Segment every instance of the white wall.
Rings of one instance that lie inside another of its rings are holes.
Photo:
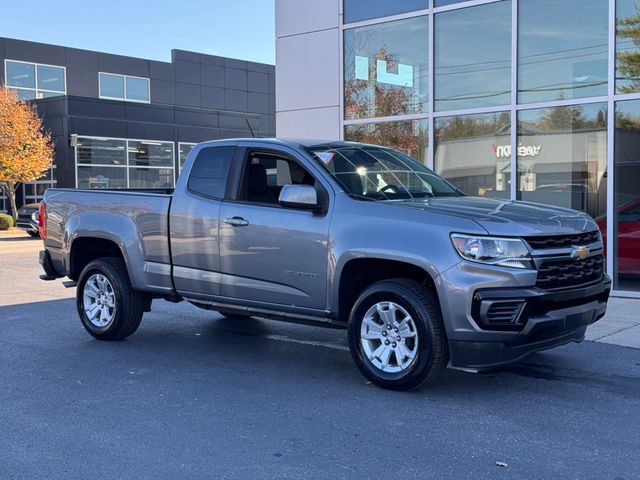
[[[287,137],[333,139],[340,139],[340,31],[342,0],[276,0],[276,133],[278,137]]]

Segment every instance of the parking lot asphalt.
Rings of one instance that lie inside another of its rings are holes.
[[[450,370],[436,383],[408,393],[389,392],[368,384],[351,362],[344,332],[256,319],[232,321],[189,305],[155,301],[137,333],[123,342],[108,343],[94,340],[83,329],[76,315],[73,289],[66,289],[58,282],[37,281],[39,240],[0,241],[0,479],[56,478],[169,478],[328,478],[581,479],[640,479],[640,349],[587,341],[536,354],[519,363],[487,373],[474,374]]]

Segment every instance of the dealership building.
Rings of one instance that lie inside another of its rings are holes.
[[[612,277],[616,294],[640,297],[640,39],[640,4],[635,0],[321,0],[276,0],[276,115],[278,136],[341,139],[384,144],[403,150],[441,174],[467,194],[500,199],[514,199],[563,206],[585,211],[597,218],[607,242],[607,270]]]
[[[173,49],[170,62],[142,59],[0,37],[0,82],[17,92],[19,99],[33,100],[55,142],[55,159],[49,172],[40,180],[23,185],[18,194],[18,204],[41,201],[45,190],[51,186],[89,188],[172,188],[187,154],[196,143],[207,140],[234,137],[273,136],[275,132],[275,66]],[[7,199],[0,196],[0,212],[9,208]]]

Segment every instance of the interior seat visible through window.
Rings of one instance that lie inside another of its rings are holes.
[[[290,184],[303,184],[315,186],[315,179],[304,167],[294,160],[280,156],[274,153],[260,152],[250,152],[246,158],[246,164],[240,197],[247,202],[278,205],[278,198],[283,186]]]
[[[248,184],[248,191],[247,200],[252,202],[265,203],[277,203],[277,200],[273,192],[269,190],[267,178],[267,172],[265,166],[259,163],[249,165]]]

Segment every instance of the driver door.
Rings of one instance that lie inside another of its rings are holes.
[[[302,183],[316,185],[318,190],[326,187],[304,166],[303,161],[290,151],[270,148],[247,148],[242,167],[242,174],[238,189],[233,198],[225,199],[220,211],[221,296],[269,304],[317,309],[325,309],[327,282],[328,244],[330,209],[321,214],[305,210],[286,208],[279,205],[277,198],[283,184]]]

